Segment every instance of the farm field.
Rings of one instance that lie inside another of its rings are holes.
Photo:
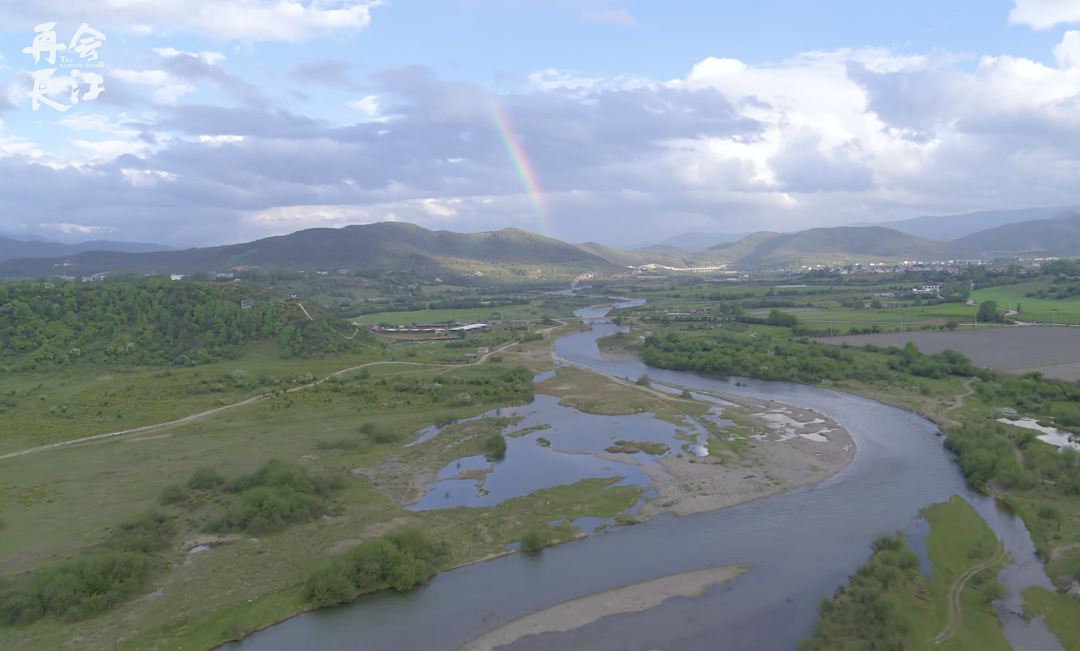
[[[1024,321],[1039,321],[1076,324],[1080,322],[1080,296],[1074,296],[1066,299],[1025,297],[1026,294],[1048,289],[1053,281],[1049,279],[1042,279],[1037,281],[982,289],[972,293],[970,297],[979,302],[989,300],[996,301],[1001,308],[1015,309],[1018,304],[1022,306],[1022,313],[1015,318]]]
[[[1037,371],[1048,377],[1074,381],[1080,378],[1080,329],[1063,327],[1018,326],[994,328],[960,330],[952,332],[913,332],[839,336],[819,339],[823,343],[839,345],[843,343],[853,346],[872,344],[882,347],[894,346],[903,347],[910,340],[923,354],[933,354],[950,349],[961,353],[970,358],[975,365],[1015,373]]]
[[[978,308],[958,303],[951,303],[932,306],[906,307],[883,309],[869,309],[853,310],[849,308],[808,310],[797,311],[800,322],[807,326],[820,324],[822,330],[849,324],[884,324],[941,325],[950,320],[955,320],[961,323],[972,323]]]

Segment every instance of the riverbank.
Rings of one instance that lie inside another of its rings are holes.
[[[525,637],[547,633],[564,632],[576,629],[611,615],[644,611],[657,606],[669,599],[677,597],[691,598],[699,596],[714,586],[726,583],[748,571],[750,566],[738,565],[717,567],[669,576],[592,594],[556,605],[527,615],[490,631],[462,647],[462,651],[490,651],[513,643]]]

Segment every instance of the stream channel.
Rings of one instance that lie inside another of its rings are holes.
[[[1009,597],[995,604],[1007,639],[1015,650],[1064,651],[1039,618],[1029,623],[1019,616],[1022,589],[1033,585],[1053,590],[1023,522],[999,501],[970,491],[932,423],[914,414],[861,397],[813,386],[716,377],[650,368],[635,362],[615,362],[602,359],[594,340],[621,330],[603,320],[611,304],[578,310],[578,317],[598,320],[591,330],[555,340],[555,355],[562,360],[617,377],[638,378],[647,371],[652,380],[706,391],[766,399],[817,411],[833,418],[848,429],[858,449],[855,458],[845,469],[822,483],[718,511],[682,517],[658,516],[641,525],[617,528],[535,554],[516,554],[442,573],[414,592],[373,594],[344,606],[307,613],[270,627],[226,648],[232,651],[293,651],[300,648],[327,651],[438,651],[455,649],[491,629],[529,613],[588,594],[665,576],[722,565],[753,564],[746,574],[695,599],[674,598],[643,612],[609,616],[573,631],[525,637],[503,650],[584,649],[603,651],[697,650],[772,651],[797,648],[798,642],[812,632],[817,604],[869,558],[872,539],[897,530],[905,531],[927,570],[921,509],[958,493],[973,505],[1005,545],[1015,562],[999,573]],[[638,299],[618,299],[617,308],[642,304]]]

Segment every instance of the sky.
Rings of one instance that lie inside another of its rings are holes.
[[[1080,0],[911,0],[885,3],[850,0],[667,0],[153,0],[40,0],[0,3],[0,233],[33,234],[67,242],[100,239],[153,242],[182,247],[240,242],[311,228],[401,220],[437,230],[472,232],[516,227],[568,241],[640,247],[682,232],[782,231],[985,210],[1080,204]]]

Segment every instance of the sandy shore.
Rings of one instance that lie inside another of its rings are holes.
[[[694,597],[705,593],[710,587],[730,581],[748,570],[750,566],[724,566],[664,577],[589,595],[529,614],[488,632],[462,647],[463,651],[490,651],[510,644],[524,637],[545,633],[563,632],[582,627],[609,615],[642,611],[652,608],[673,597]]]

